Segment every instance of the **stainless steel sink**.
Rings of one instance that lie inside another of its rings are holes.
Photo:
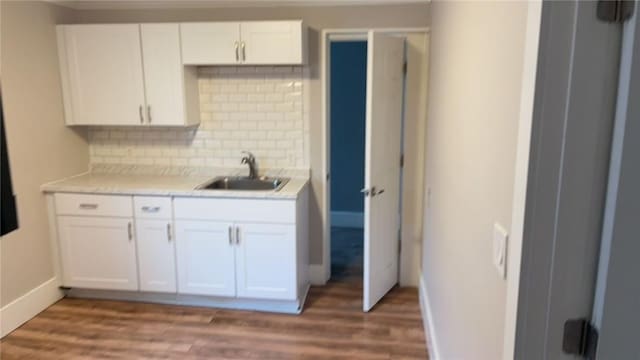
[[[262,190],[279,191],[291,179],[287,178],[261,177],[256,178],[244,177],[216,177],[211,181],[197,187],[196,190],[249,190],[258,191]]]

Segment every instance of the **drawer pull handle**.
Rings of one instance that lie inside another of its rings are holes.
[[[236,245],[239,245],[240,243],[240,231],[239,227],[236,227]]]
[[[142,209],[143,212],[155,213],[159,212],[160,208],[159,206],[152,207],[148,206],[143,206]]]
[[[232,245],[233,243],[232,237],[233,239],[232,232],[232,226],[229,226],[228,229],[228,237],[229,245]]]
[[[80,205],[79,203],[79,207],[80,209],[89,210],[94,210],[98,208],[98,204],[81,203]]]
[[[171,229],[171,225],[169,222],[167,225],[167,233],[168,241],[169,243],[172,239]]]
[[[130,242],[133,239],[132,224],[130,221],[128,224],[127,231],[128,229],[128,238]]]

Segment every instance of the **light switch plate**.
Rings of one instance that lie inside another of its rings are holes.
[[[508,235],[507,231],[499,224],[495,222],[494,226],[493,237],[493,263],[501,278],[504,279],[506,278],[506,262]]]

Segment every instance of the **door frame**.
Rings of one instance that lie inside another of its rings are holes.
[[[628,274],[637,274],[640,270],[640,265],[635,257],[638,251],[636,220],[640,202],[640,193],[637,188],[640,171],[637,166],[637,155],[640,150],[640,104],[632,99],[640,97],[640,8],[636,2],[633,17],[626,21],[623,28],[619,83],[607,199],[605,214],[592,321],[599,333],[596,357],[604,359],[626,358],[637,351],[636,327],[640,319],[636,301],[640,296],[640,287],[637,281],[629,281]]]
[[[596,19],[595,3],[574,2],[544,2],[541,9],[538,63],[535,82],[535,97],[530,142],[528,173],[524,179],[527,184],[524,217],[523,227],[521,248],[516,259],[511,257],[513,253],[509,250],[509,269],[518,261],[519,276],[511,276],[516,286],[508,289],[503,359],[540,359],[561,351],[562,327],[552,324],[552,320],[589,316],[592,308],[593,297],[588,295],[591,286],[595,287],[595,267],[597,263],[600,237],[597,211],[573,216],[578,204],[581,209],[603,209],[604,203],[609,151],[606,143],[612,139],[608,124],[613,124],[613,112],[615,105],[615,94],[600,90],[607,86],[594,86],[587,80],[618,77],[609,66],[612,60],[597,54],[615,54],[616,38],[613,24],[605,24]],[[593,68],[609,69],[610,75],[591,72]],[[588,111],[576,111],[578,102],[589,106]],[[586,153],[593,158],[585,162],[582,150],[594,149]],[[591,197],[576,195],[590,193]],[[590,99],[601,99],[600,103]]]
[[[321,37],[320,70],[321,76],[321,113],[322,177],[323,181],[322,186],[321,212],[323,232],[322,236],[323,244],[323,261],[321,265],[311,268],[311,277],[315,283],[322,284],[326,283],[331,276],[331,231],[330,208],[330,187],[326,177],[330,174],[330,70],[330,44],[334,41],[366,41],[368,32],[373,31],[400,35],[423,34],[425,38],[427,55],[430,27],[413,27],[411,28],[360,28],[326,29],[322,30]],[[399,264],[400,270],[399,281],[400,285],[418,286],[418,282],[421,256],[414,257],[406,256],[412,253],[422,254],[420,250],[416,252],[413,248],[412,239],[403,231],[401,235],[401,241],[405,257],[401,252]],[[421,65],[421,70],[428,71],[428,56]],[[409,225],[405,216],[401,216],[401,229]],[[401,197],[403,202],[405,194],[401,186]],[[426,137],[424,132],[419,135],[423,141]],[[426,123],[426,101],[424,107],[425,121]]]

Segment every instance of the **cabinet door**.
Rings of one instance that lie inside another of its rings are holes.
[[[196,221],[176,221],[176,232],[177,265],[178,279],[178,293],[221,296],[235,296],[234,245],[232,241],[231,233],[232,223]]]
[[[188,65],[208,65],[235,64],[239,62],[239,49],[235,48],[239,46],[240,36],[240,24],[236,22],[213,22],[209,23],[181,23],[180,28],[182,44],[182,56],[183,64]]]
[[[237,297],[254,298],[292,300],[296,299],[296,256],[295,225],[256,224],[240,223],[236,225],[236,237],[237,241],[236,258]]]
[[[141,107],[145,105],[139,25],[127,24],[125,25],[66,25],[60,27],[60,41],[61,63],[65,101],[66,120],[68,125],[136,125],[141,123]]]
[[[147,107],[144,111],[147,124],[160,126],[173,125],[182,125],[186,124],[184,105],[184,77],[180,51],[180,36],[178,24],[141,24],[141,31],[146,99]]]
[[[140,287],[140,291],[165,292],[176,292],[176,281],[175,244],[173,237],[170,220],[160,220],[136,219],[136,234],[138,257],[138,263]]]
[[[244,64],[303,64],[303,52],[302,23],[299,21],[257,21],[255,22],[245,22],[241,23],[241,35],[244,47],[241,51]]]
[[[85,217],[59,216],[58,218],[64,285],[70,287],[117,290],[138,290],[136,262],[136,251],[131,218]]]

